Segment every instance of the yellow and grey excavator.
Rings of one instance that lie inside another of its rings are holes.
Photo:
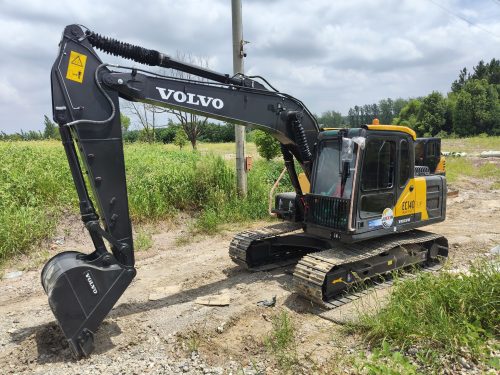
[[[128,206],[119,105],[119,98],[185,111],[266,131],[280,142],[284,162],[295,192],[276,194],[274,213],[285,222],[261,229],[237,234],[230,244],[229,255],[237,263],[251,271],[296,263],[293,276],[296,291],[309,299],[326,307],[336,307],[338,295],[358,282],[412,265],[427,265],[447,256],[448,244],[443,236],[415,229],[422,226],[443,221],[446,213],[446,178],[429,172],[429,167],[415,164],[415,132],[407,127],[372,124],[351,129],[321,129],[311,113],[300,100],[276,90],[263,77],[222,74],[176,60],[162,53],[101,36],[79,25],[68,25],[63,32],[58,55],[51,72],[53,116],[58,125],[79,200],[82,220],[96,248],[88,254],[72,251],[59,253],[47,262],[42,271],[41,280],[52,310],[75,356],[87,356],[93,351],[93,334],[135,276],[133,240]],[[95,49],[142,64],[178,70],[204,78],[204,82],[176,78],[149,72],[140,68],[112,65],[102,62]],[[295,161],[304,173],[296,174]],[[95,202],[91,200],[87,186],[92,190]]]

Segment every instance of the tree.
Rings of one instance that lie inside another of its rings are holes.
[[[177,131],[182,128],[180,125],[173,122],[172,119],[169,119],[166,127],[162,128],[156,130],[156,134],[155,139],[160,141],[163,143],[173,143],[176,135]]]
[[[153,143],[155,140],[155,130],[158,125],[157,122],[157,115],[161,113],[165,112],[165,110],[150,104],[142,103],[137,103],[131,102],[128,106],[130,113],[136,117],[139,121],[142,127],[141,139],[149,143]]]
[[[122,113],[120,113],[120,120],[122,129],[122,133],[126,133],[129,129],[131,121],[130,117],[127,116]]]
[[[258,130],[254,130],[254,138],[257,149],[259,155],[267,160],[270,160],[276,157],[280,154],[280,143],[270,135],[268,133]]]
[[[183,128],[178,128],[175,134],[174,143],[175,145],[179,146],[181,150],[186,144],[188,140],[188,139],[185,132]]]
[[[379,105],[379,119],[381,124],[391,124],[394,117],[393,108],[394,103],[392,99],[390,98],[386,98],[388,99],[384,99],[380,100]]]
[[[393,102],[393,115],[392,119],[390,123],[393,124],[395,123],[394,119],[399,116],[400,113],[403,108],[408,104],[409,100],[410,99],[406,99],[398,98]]]
[[[341,113],[332,110],[321,113],[321,116],[317,117],[317,120],[320,125],[324,127],[341,127],[344,123]]]
[[[356,121],[357,119],[355,111],[353,108],[350,108],[348,112],[348,117],[347,115],[349,126],[352,127],[356,127]]]
[[[424,98],[421,103],[417,116],[416,130],[420,135],[429,136],[434,136],[442,130],[445,123],[446,105],[445,99],[441,93],[434,91]]]
[[[411,99],[401,110],[398,117],[394,119],[394,123],[397,125],[407,126],[415,130],[418,126],[418,122],[417,118],[420,108],[422,102],[418,99]]]
[[[20,135],[22,140],[27,141],[41,140],[45,138],[44,137],[43,133],[39,131],[31,130],[27,132],[24,132],[22,129]]]
[[[452,88],[452,92],[457,92],[461,90],[465,84],[466,81],[470,78],[470,74],[467,72],[467,68],[465,67],[460,71],[458,79],[453,82],[451,88]]]
[[[488,84],[493,84],[495,85],[500,84],[500,60],[493,58],[489,63],[484,63],[483,59],[477,65],[473,67],[473,72],[474,73],[470,74],[465,67],[460,71],[458,79],[452,83],[452,92],[456,93],[460,91],[465,85],[468,81],[472,79],[479,80],[483,79],[487,80]]]
[[[235,142],[234,125],[230,123],[220,124],[213,123],[207,122],[209,123],[205,124],[203,132],[199,138],[199,140],[206,142],[216,142],[214,143],[223,142]]]
[[[207,122],[208,118],[184,111],[167,108],[166,112],[174,114],[177,118],[185,132],[191,144],[193,149],[196,149],[197,140],[201,135]],[[208,68],[208,59],[200,57],[196,57],[190,54],[177,52],[177,60],[202,67]],[[176,70],[171,70],[170,75],[171,75],[177,78],[188,80],[208,81],[198,76]]]
[[[495,135],[500,135],[500,84],[491,84],[488,86],[487,99],[487,107],[486,105],[487,112],[487,116],[485,126],[485,130],[488,134]]]
[[[498,90],[495,85],[489,85],[486,79],[471,79],[466,82],[464,86],[456,95],[456,101],[453,113],[453,129],[459,136],[468,136],[482,133],[497,134],[500,132],[500,104]]]
[[[60,136],[57,125],[50,120],[47,115],[44,115],[44,125],[43,138],[48,139],[60,139]]]

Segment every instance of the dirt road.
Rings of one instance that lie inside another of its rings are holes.
[[[74,374],[144,374],[192,373],[197,374],[231,374],[280,373],[262,341],[271,329],[271,319],[283,309],[289,312],[295,323],[299,355],[305,373],[342,373],[342,359],[356,351],[362,344],[358,337],[343,334],[337,325],[317,316],[312,306],[291,292],[291,277],[289,269],[255,273],[243,271],[231,262],[227,253],[229,243],[234,233],[247,228],[240,228],[215,236],[197,238],[186,244],[186,235],[179,224],[164,224],[153,237],[153,248],[137,255],[138,275],[102,325],[96,336],[96,350],[90,358],[74,361],[50,310],[39,280],[41,265],[23,273],[20,277],[0,280],[0,368],[2,373]],[[500,195],[481,180],[470,180],[461,183],[459,196],[448,200],[447,222],[425,228],[446,235],[450,243],[450,259],[452,267],[463,269],[472,260],[486,253],[495,245],[500,243]],[[55,253],[64,249],[75,249],[87,252],[91,245],[76,219],[66,234],[64,245],[47,244],[41,251]],[[195,303],[196,298],[216,294],[229,295],[231,305],[223,307],[210,307]],[[257,301],[277,297],[277,306],[269,308],[257,306]],[[256,228],[264,223],[255,223]]]

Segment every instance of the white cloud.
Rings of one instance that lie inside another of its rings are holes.
[[[482,59],[498,58],[498,47],[500,31],[500,7],[491,1],[441,0],[387,0],[313,1],[291,0],[271,1],[243,0],[244,38],[251,42],[247,47],[248,57],[245,62],[247,73],[263,75],[279,89],[299,98],[316,114],[331,108],[346,113],[350,106],[374,102],[387,97],[405,97],[425,95],[433,90],[446,92],[462,67],[470,68]],[[152,0],[145,2],[122,0],[73,2],[28,0],[24,1],[1,0],[0,5],[0,72],[0,112],[2,119],[0,130],[12,132],[21,129],[41,129],[44,114],[51,114],[51,104],[49,76],[62,30],[66,24],[82,23],[99,33],[174,55],[179,51],[206,57],[212,69],[227,73],[232,73],[230,2],[225,0]],[[435,2],[478,25],[471,25],[439,7]],[[101,53],[102,60],[110,63],[124,61]]]

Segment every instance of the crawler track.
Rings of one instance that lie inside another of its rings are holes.
[[[283,222],[255,230],[240,232],[232,239],[229,249],[229,254],[232,260],[239,265],[249,270],[254,271],[268,270],[296,263],[301,256],[282,248],[274,248],[272,245],[273,239],[285,234],[289,234],[296,231],[301,230],[301,223],[297,223]]]
[[[382,275],[391,271],[402,269],[412,265],[427,265],[432,269],[437,269],[438,258],[447,257],[448,251],[447,239],[439,235],[418,230],[414,230],[393,236],[352,244],[339,243],[330,249],[306,255],[298,263],[293,274],[295,290],[301,295],[317,304],[326,308],[336,308],[362,296],[364,293],[351,287],[361,282],[368,279],[374,282]]]

